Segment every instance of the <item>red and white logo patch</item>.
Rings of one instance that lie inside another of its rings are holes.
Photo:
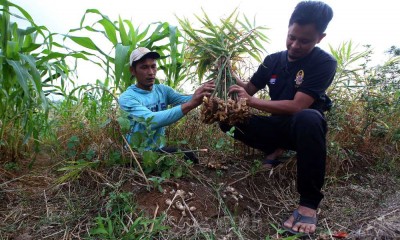
[[[269,81],[270,84],[273,85],[276,83],[277,75],[273,74],[275,75],[272,75]]]

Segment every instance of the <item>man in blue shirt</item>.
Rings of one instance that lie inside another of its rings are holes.
[[[165,127],[176,122],[189,112],[201,104],[204,96],[210,97],[212,92],[215,88],[214,82],[208,82],[199,87],[192,95],[184,95],[177,92],[170,87],[162,84],[155,84],[157,69],[157,64],[156,59],[160,58],[159,54],[143,47],[139,47],[133,51],[130,56],[130,71],[132,76],[136,78],[136,84],[130,86],[119,98],[119,104],[122,109],[127,112],[131,123],[131,130],[127,137],[128,142],[131,142],[132,138],[146,132],[147,128],[154,130],[154,134],[145,140],[145,148],[149,150],[174,151],[175,149],[165,147],[162,138],[165,134]],[[193,154],[186,154],[194,162],[198,161]]]
[[[296,7],[290,17],[286,45],[288,50],[268,55],[248,83],[238,79],[237,84],[230,88],[229,93],[237,93],[239,98],[246,98],[248,106],[271,114],[269,116],[253,115],[246,124],[238,124],[235,129],[234,137],[250,146],[261,150],[266,154],[265,165],[274,165],[278,163],[276,159],[285,148],[297,151],[297,188],[300,195],[299,206],[283,224],[283,228],[293,233],[312,233],[316,231],[317,217],[316,210],[323,197],[321,190],[324,183],[326,154],[326,141],[327,125],[323,114],[330,106],[330,101],[325,92],[332,82],[336,71],[337,62],[332,56],[316,46],[325,36],[324,32],[333,16],[333,11],[327,4],[317,1],[302,1]],[[269,90],[270,100],[259,99],[252,95],[267,86]],[[220,124],[222,131],[228,131],[232,127],[225,124]]]

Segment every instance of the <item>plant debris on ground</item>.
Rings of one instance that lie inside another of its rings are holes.
[[[57,184],[59,162],[50,154],[42,153],[37,155],[32,169],[27,168],[31,159],[25,160],[18,171],[1,169],[1,201],[0,216],[3,220],[0,224],[0,238],[5,239],[95,239],[94,230],[100,226],[94,220],[102,213],[101,217],[110,220],[113,212],[107,208],[113,198],[129,193],[128,197],[135,206],[136,217],[151,220],[159,219],[163,221],[148,223],[147,232],[151,226],[168,227],[151,236],[151,239],[264,239],[269,236],[273,239],[290,239],[281,229],[280,224],[288,217],[297,205],[296,176],[296,162],[295,155],[290,155],[286,163],[272,170],[258,168],[257,164],[262,157],[260,153],[235,141],[232,151],[228,154],[221,155],[216,152],[201,153],[199,165],[188,165],[188,173],[180,178],[161,181],[158,186],[146,184],[130,165],[117,166],[101,169],[85,169],[76,180]],[[388,175],[377,167],[361,164],[335,180],[328,178],[324,190],[325,197],[318,211],[319,218],[317,233],[306,238],[311,239],[331,239],[335,236],[346,236],[346,239],[395,239],[399,234],[400,213],[398,176]],[[364,159],[371,164],[374,159]],[[135,216],[131,215],[131,221],[135,222]],[[124,201],[122,207],[126,208]]]

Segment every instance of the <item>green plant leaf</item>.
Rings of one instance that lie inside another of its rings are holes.
[[[130,48],[129,46],[125,46],[121,44],[117,44],[116,46],[115,53],[115,83],[116,87],[118,87],[122,75],[125,68],[127,68],[128,59],[128,55]]]
[[[147,151],[143,152],[143,163],[144,167],[150,171],[156,167],[156,162],[159,157],[159,154],[153,151]]]
[[[106,32],[106,35],[108,38],[113,44],[115,46],[118,42],[116,34],[116,26],[108,19],[104,18],[98,21],[104,28]]]
[[[7,63],[12,67],[17,77],[17,79],[19,83],[19,85],[23,90],[25,94],[25,96],[30,96],[30,93],[28,84],[28,80],[29,80],[32,78],[30,74],[28,73],[27,69],[22,66],[18,61],[10,60],[6,59]]]
[[[174,177],[179,178],[183,176],[183,171],[182,166],[178,166],[174,171]]]
[[[88,37],[82,37],[66,35],[69,38],[76,43],[86,48],[93,50],[100,50],[92,40]]]
[[[124,25],[124,21],[123,21],[120,16],[119,18],[119,22],[118,20],[119,26],[119,31],[122,44],[122,45],[129,46],[129,39]]]

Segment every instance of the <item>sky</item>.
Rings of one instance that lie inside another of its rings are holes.
[[[194,19],[193,14],[202,16],[201,9],[205,11],[210,18],[217,20],[228,15],[236,8],[250,19],[255,19],[257,26],[264,26],[270,28],[265,33],[270,39],[270,43],[265,46],[269,54],[270,53],[286,49],[285,44],[289,17],[299,0],[228,0],[154,0],[150,1],[136,0],[71,0],[67,1],[47,0],[10,0],[26,10],[33,18],[36,24],[46,26],[50,31],[65,34],[70,29],[79,27],[80,21],[86,10],[92,8],[97,9],[112,20],[117,20],[119,16],[123,19],[130,19],[134,26],[142,29],[150,23],[159,21],[166,22],[178,26],[176,17]],[[326,0],[325,2],[331,6],[334,12],[334,16],[326,31],[326,36],[318,45],[329,52],[329,44],[335,49],[342,43],[350,40],[362,50],[362,46],[366,44],[371,45],[374,52],[372,63],[377,64],[383,62],[386,57],[383,53],[392,45],[400,47],[400,31],[398,27],[400,22],[399,3],[392,0],[369,1],[341,0]]]

